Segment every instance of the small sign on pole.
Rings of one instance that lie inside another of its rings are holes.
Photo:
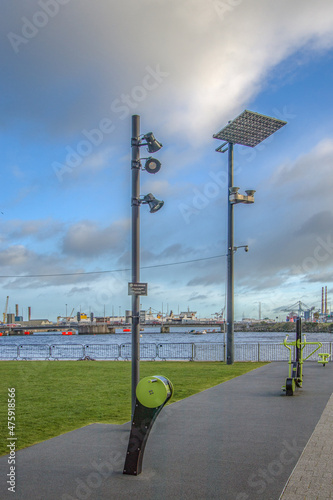
[[[148,284],[146,283],[128,283],[128,295],[142,295],[147,296],[148,292]]]

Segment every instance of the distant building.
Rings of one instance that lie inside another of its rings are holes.
[[[10,313],[8,314],[7,315],[7,324],[11,324],[15,323],[15,314]]]
[[[29,327],[30,328],[46,325],[53,325],[53,322],[52,322],[47,319],[38,319],[34,320],[26,321],[21,321],[19,322],[21,326]]]
[[[179,319],[180,318],[182,323],[191,322],[191,321],[195,321],[196,317],[196,311],[189,311],[189,310],[185,312],[181,312],[179,315]]]

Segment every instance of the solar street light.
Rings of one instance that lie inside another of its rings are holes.
[[[228,242],[227,265],[227,353],[227,364],[233,364],[234,360],[234,248],[234,244],[233,227],[234,223],[233,216],[233,208],[235,204],[242,203],[250,204],[254,202],[254,196],[255,190],[246,190],[246,195],[238,194],[239,188],[233,186],[233,154],[234,144],[238,144],[250,147],[254,147],[284,126],[287,122],[247,110],[244,110],[241,114],[231,121],[222,129],[212,137],[224,141],[215,151],[223,153],[228,152]],[[245,251],[249,248],[245,245]]]

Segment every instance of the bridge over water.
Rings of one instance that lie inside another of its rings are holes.
[[[54,324],[33,326],[34,327],[24,326],[9,326],[5,325],[0,327],[0,331],[4,336],[11,335],[25,335],[25,332],[31,332],[31,333],[43,331],[55,332],[56,331],[76,331],[79,335],[96,334],[110,334],[115,333],[115,327],[105,324],[77,324],[73,325],[68,323],[59,325]]]

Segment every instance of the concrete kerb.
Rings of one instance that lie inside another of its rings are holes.
[[[315,498],[320,498],[321,500],[333,498],[333,477],[332,462],[323,449],[323,445],[331,452],[333,448],[333,394],[332,394],[323,412],[321,417],[314,430],[299,459],[291,473],[279,499],[280,500],[293,500],[299,495],[302,499],[311,500]]]

